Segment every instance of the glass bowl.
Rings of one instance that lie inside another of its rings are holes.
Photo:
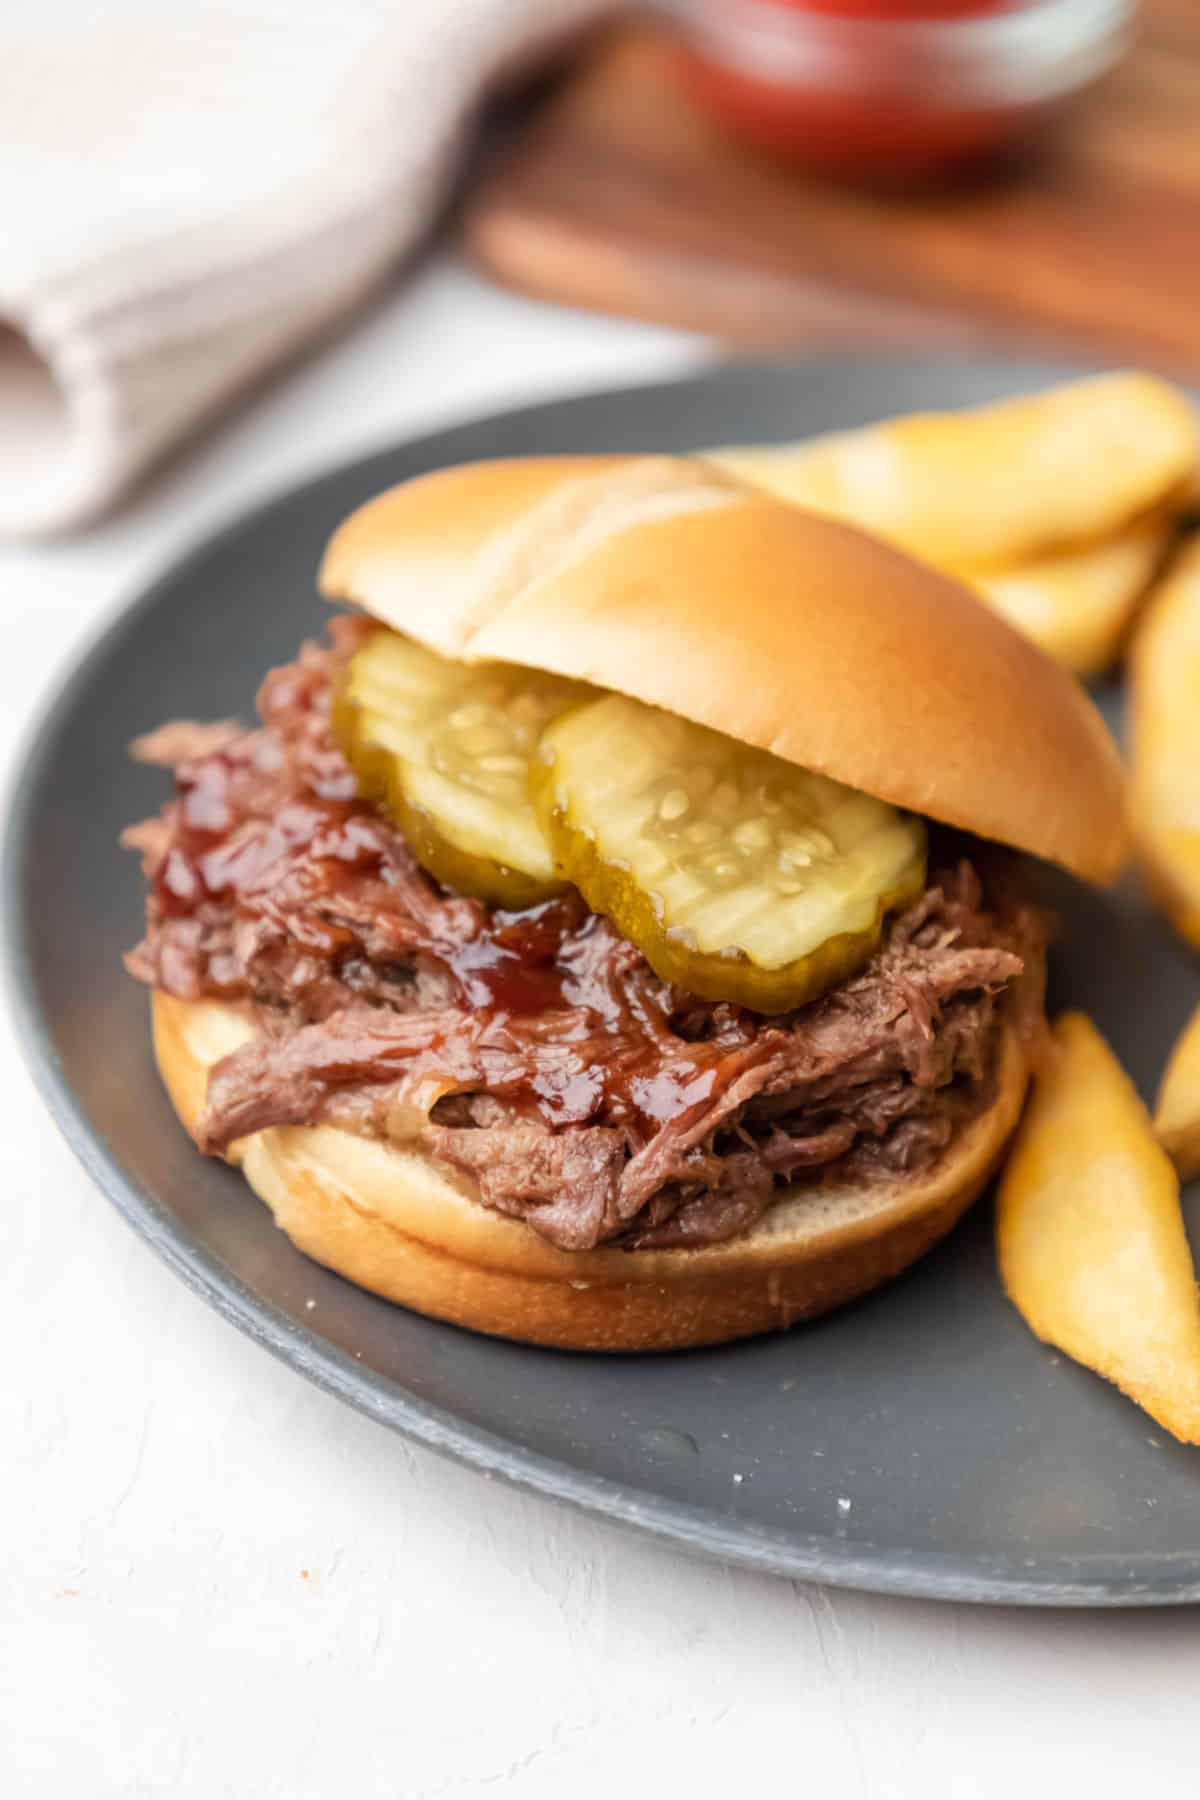
[[[1110,68],[1131,42],[1136,12],[1135,0],[1002,0],[964,12],[971,0],[925,0],[930,16],[872,16],[862,0],[658,0],[657,9],[678,27],[683,77],[695,97],[736,135],[769,152],[838,172],[907,176],[993,155],[1042,125]]]

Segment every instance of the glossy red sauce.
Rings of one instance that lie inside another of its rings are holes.
[[[443,955],[441,959],[455,976],[465,1002],[473,1008],[484,1008],[508,1014],[535,1014],[564,1006],[564,972],[557,957],[570,923],[560,910],[556,917],[557,931],[546,930],[535,915],[500,914],[497,928],[484,929],[477,938]],[[521,926],[530,925],[528,936],[522,939]]]
[[[297,1025],[354,1006],[390,1006],[415,1022],[412,981],[422,970],[434,983],[422,999],[421,1049],[452,1058],[469,1013],[473,1042],[521,1064],[523,1092],[548,1121],[559,1125],[599,1115],[648,1128],[660,1126],[712,1098],[722,1062],[743,1035],[730,1008],[720,1009],[719,1043],[703,1025],[704,1003],[684,1003],[701,1024],[679,1036],[670,1013],[679,1000],[574,890],[528,910],[494,910],[441,888],[417,866],[401,834],[385,815],[358,797],[353,775],[328,735],[329,671],[302,663],[273,673],[259,702],[269,729],[235,735],[222,747],[177,764],[175,800],[165,813],[161,852],[151,859],[151,892],[143,978],[189,999],[210,993],[279,1005]]]
[[[356,933],[328,925],[317,931],[305,899],[358,901],[365,877],[392,887],[400,906],[403,892],[388,880],[396,848],[394,829],[357,799],[301,794],[286,799],[269,819],[245,817],[246,762],[227,752],[219,752],[180,770],[174,838],[153,880],[154,899],[165,916],[186,916],[204,902],[229,903],[272,915],[329,955],[356,942]],[[434,921],[425,932],[418,929],[414,946],[437,958],[454,976],[465,1004],[511,1014],[536,1013],[571,1003],[563,992],[571,971],[559,962],[567,938],[578,931],[588,914],[579,896],[572,895],[517,913],[476,908],[473,933],[457,943]],[[353,793],[353,777],[346,771],[345,786]]]

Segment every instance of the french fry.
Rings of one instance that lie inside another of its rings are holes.
[[[708,459],[748,483],[873,529],[962,580],[1051,656],[1082,676],[1098,674],[1116,659],[1133,615],[1170,546],[1178,513],[1200,493],[1197,423],[1188,403],[1169,386],[1149,376],[1118,373],[964,413],[918,415],[790,446],[735,448],[708,453]]]
[[[1037,1336],[1109,1380],[1180,1441],[1200,1443],[1200,1298],[1180,1210],[1178,1180],[1131,1082],[1090,1020],[1078,1013],[1062,1016],[1001,1182],[997,1211],[997,1247],[1002,1278],[1010,1298]]]
[[[1170,564],[1134,635],[1130,659],[1130,708],[1132,725],[1131,804],[1132,823],[1139,859],[1150,889],[1185,939],[1200,947],[1200,539],[1191,539]]]
[[[1186,397],[1154,376],[1120,371],[963,412],[917,414],[776,449],[734,447],[706,453],[707,458],[740,478],[801,504],[863,526],[947,570],[1010,568],[1060,548],[1104,539],[1184,490],[1192,479],[1200,456],[1196,416]]]
[[[1198,1009],[1178,1039],[1172,1051],[1158,1092],[1154,1117],[1154,1128],[1159,1141],[1171,1158],[1181,1181],[1189,1181],[1200,1173],[1200,1013]]]
[[[1008,571],[979,575],[960,575],[1002,616],[1056,660],[1084,678],[1100,674],[1117,659],[1131,621],[1166,555],[1175,532],[1173,523],[1160,515],[1141,519],[1099,543],[1051,554]]]

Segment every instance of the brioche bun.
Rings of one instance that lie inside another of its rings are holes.
[[[524,1223],[499,1215],[420,1156],[328,1126],[269,1128],[241,1140],[229,1153],[294,1244],[308,1256],[395,1303],[482,1332],[551,1347],[616,1351],[665,1350],[712,1344],[781,1328],[833,1309],[902,1272],[950,1229],[982,1189],[1017,1123],[1027,1081],[1027,1053],[1013,1026],[1003,1026],[992,1104],[959,1132],[934,1166],[896,1182],[807,1185],[779,1199],[752,1231],[704,1248],[630,1252],[612,1248],[573,1253],[556,1250]],[[153,1000],[154,1050],[168,1093],[183,1124],[194,1137],[211,1065],[255,1034],[249,1016],[228,1004],[182,1001],[156,991]]]
[[[517,663],[579,679],[649,702],[897,805],[1058,863],[1087,880],[1107,884],[1121,872],[1127,849],[1121,766],[1106,726],[1078,684],[959,584],[856,529],[757,493],[701,462],[679,457],[590,457],[488,462],[448,469],[403,484],[364,505],[334,534],[322,566],[322,589],[449,657]]]

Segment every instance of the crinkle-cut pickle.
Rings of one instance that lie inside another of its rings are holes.
[[[381,628],[353,655],[333,706],[333,734],[357,775],[360,792],[393,817],[421,865],[447,887],[505,908],[532,906],[564,888],[529,796],[528,768],[543,727],[577,697],[574,685],[556,677],[500,664],[467,665],[445,659],[400,635]]]
[[[780,1014],[819,996],[865,963],[878,942],[885,913],[920,893],[927,873],[924,821],[859,792],[673,715],[616,694],[567,711],[544,731],[531,776],[538,810],[562,875],[579,887],[592,909],[608,914],[662,977],[705,999],[738,1003],[763,1013]]]

